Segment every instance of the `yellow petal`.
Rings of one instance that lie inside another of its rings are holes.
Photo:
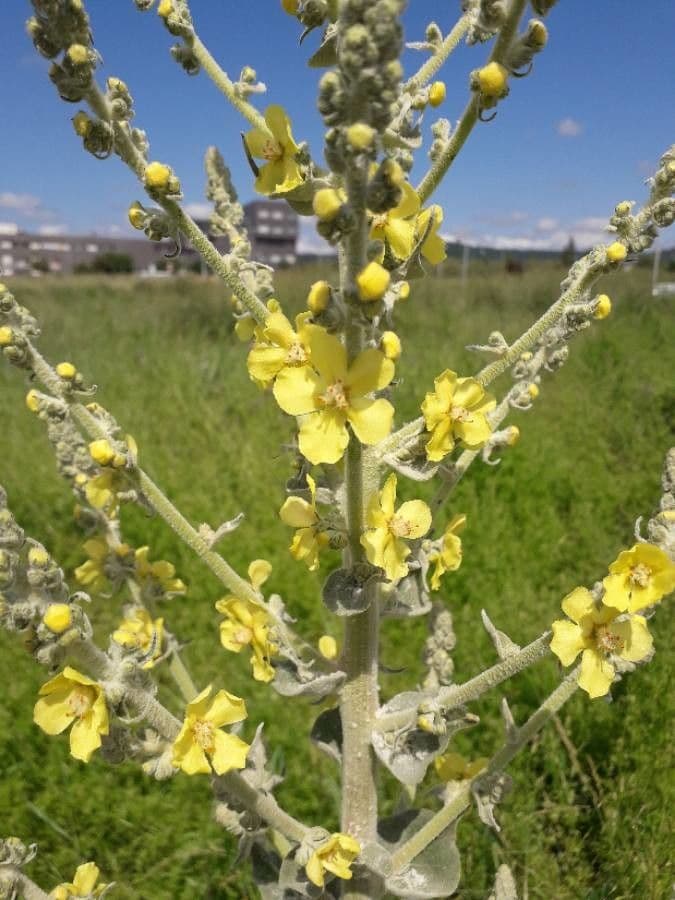
[[[420,538],[428,532],[431,526],[432,516],[431,511],[427,504],[420,500],[411,500],[402,504],[396,514],[397,518],[404,520],[409,525],[409,530],[406,538],[413,539]]]
[[[98,880],[100,873],[98,866],[93,862],[89,862],[78,866],[73,881],[73,885],[78,895],[84,896],[90,894],[93,890]]]
[[[308,366],[282,369],[275,381],[273,392],[278,405],[288,414],[297,416],[309,413],[316,408],[316,397],[319,392],[320,380],[316,373]]]
[[[415,228],[414,223],[398,218],[393,218],[390,216],[388,221],[384,228],[385,237],[394,256],[399,260],[404,260],[408,258],[412,252],[414,242]]]
[[[588,693],[591,698],[596,698],[607,694],[614,678],[614,667],[594,649],[585,649],[582,655],[581,670],[578,682],[579,686]]]
[[[576,623],[566,620],[558,620],[552,623],[553,637],[550,644],[551,650],[558,658],[564,667],[572,664],[580,652],[589,645],[584,638],[582,630]]]
[[[220,623],[219,630],[221,643],[224,648],[231,652],[239,653],[242,649],[249,641],[242,643],[241,639],[242,625],[233,621],[226,620]]]
[[[265,120],[277,142],[284,148],[292,152],[297,152],[297,147],[292,135],[290,121],[283,107],[276,105],[270,105],[265,111],[264,115]]]
[[[246,764],[247,755],[250,748],[248,744],[235,735],[218,730],[214,736],[214,744],[215,748],[212,758],[213,768],[217,774],[222,775],[233,769],[243,769]]]
[[[350,367],[346,379],[346,384],[350,387],[350,397],[360,397],[381,389],[389,385],[394,376],[395,368],[393,361],[389,359],[380,351],[373,348],[369,348],[358,355]]]
[[[210,774],[212,770],[207,758],[206,754],[202,747],[193,740],[191,733],[182,740],[180,735],[174,744],[172,762],[173,766],[180,769],[189,775],[200,774]]]
[[[246,144],[251,155],[257,158],[265,159],[265,152],[270,140],[270,136],[264,131],[255,128],[246,133],[245,138]]]
[[[360,442],[367,445],[373,445],[384,439],[391,431],[394,413],[394,408],[390,402],[384,398],[380,398],[373,400],[362,398],[357,398],[350,403],[347,415],[354,431]]]
[[[314,852],[306,864],[305,869],[308,878],[313,884],[319,887],[323,887],[325,882],[322,863],[318,853]]]
[[[392,472],[387,478],[380,493],[379,500],[382,512],[389,520],[394,514],[396,497],[397,495],[397,478],[396,474]]]
[[[461,406],[467,408],[472,408],[480,404],[485,396],[484,388],[473,378],[458,378],[452,399],[453,405]]]
[[[295,528],[307,528],[314,524],[317,520],[316,513],[311,504],[302,498],[296,496],[292,496],[287,498],[279,512],[280,518],[285,524]]]
[[[75,722],[70,733],[70,747],[71,755],[75,758],[88,763],[93,754],[101,745],[101,738],[97,729],[94,724],[91,714],[87,714],[81,719]]]
[[[330,334],[322,328],[312,328],[309,341],[310,351],[313,364],[328,385],[339,381],[345,382],[347,378],[347,356],[345,347],[336,336]]]
[[[384,557],[383,566],[386,576],[390,581],[395,582],[404,577],[408,572],[408,567],[405,561],[411,551],[403,541],[396,538],[392,538],[386,542],[384,549]]]
[[[648,629],[646,619],[638,615],[632,615],[628,620],[613,623],[610,629],[613,633],[620,637],[623,642],[623,647],[618,655],[623,659],[633,662],[639,662],[649,656],[653,649],[653,639]]]
[[[425,446],[428,459],[433,462],[439,462],[449,453],[454,449],[455,444],[452,429],[452,424],[450,419],[446,417],[437,424],[433,429],[429,440]]]
[[[212,723],[216,728],[242,721],[247,717],[246,705],[244,700],[224,690],[220,690],[213,698],[209,707],[204,714],[203,718]]]
[[[256,559],[251,562],[248,568],[248,577],[253,587],[257,590],[267,581],[272,571],[272,566],[270,562],[264,559]]]
[[[54,735],[62,733],[73,721],[75,717],[68,701],[72,688],[66,688],[38,700],[34,707],[33,721],[47,734]]]
[[[468,412],[468,418],[463,421],[458,421],[454,422],[454,430],[456,435],[464,444],[470,450],[476,450],[483,446],[490,436],[492,431],[485,417],[479,413],[473,412]]]
[[[187,704],[186,713],[187,717],[191,717],[202,718],[206,712],[210,705],[209,699],[212,689],[212,685],[208,685],[203,691],[189,703]]]
[[[290,548],[290,552],[294,559],[305,562],[311,572],[318,568],[318,560],[319,544],[317,540],[315,532],[312,528],[301,528],[295,532]]]
[[[418,194],[408,182],[404,181],[401,185],[402,197],[397,206],[390,213],[398,218],[405,219],[414,216],[418,213],[420,206],[420,200]],[[414,222],[411,225],[414,231]]]
[[[595,605],[593,597],[589,591],[583,587],[577,587],[564,598],[561,604],[562,609],[569,618],[574,622],[581,624],[583,618],[591,614],[595,610]]]
[[[299,450],[313,464],[328,463],[332,464],[338,462],[342,457],[349,442],[349,434],[346,427],[346,414],[334,409],[326,409],[308,416],[302,422],[299,433]]]
[[[255,380],[264,385],[269,385],[283,368],[285,364],[287,353],[285,349],[278,347],[271,347],[256,345],[250,351],[247,360],[247,366],[250,376]]]
[[[366,552],[366,556],[368,560],[372,565],[384,568],[385,562],[384,554],[386,545],[391,538],[391,536],[387,530],[383,528],[377,528],[365,531],[360,538],[360,542]]]
[[[289,321],[283,313],[279,312],[273,312],[268,317],[265,323],[264,334],[265,338],[271,343],[278,345],[280,347],[288,349],[293,343],[297,341],[297,337]]]
[[[605,590],[602,603],[619,611],[625,611],[629,609],[630,601],[630,591],[626,585],[626,578],[624,574],[615,574],[604,577],[603,581],[603,586]]]

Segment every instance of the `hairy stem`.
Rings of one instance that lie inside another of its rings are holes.
[[[7,865],[0,865],[0,887],[3,891],[7,889],[7,896],[12,897],[16,896],[22,898],[22,900],[50,900],[51,895],[46,893],[36,884],[16,867]]]
[[[436,839],[470,806],[472,785],[487,777],[502,772],[518,753],[544,726],[562,707],[576,691],[579,668],[571,672],[533,714],[520,729],[511,735],[491,760],[486,768],[472,780],[463,784],[458,794],[393,854],[391,861],[394,872],[399,872],[412,862],[424,849]]]
[[[442,67],[467,31],[470,23],[470,18],[468,14],[463,14],[438,48],[427,61],[423,64],[415,75],[410,78],[404,86],[404,90],[411,92],[427,84]]]

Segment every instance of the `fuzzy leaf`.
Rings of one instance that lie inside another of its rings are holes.
[[[305,669],[301,672],[290,662],[284,661],[276,665],[276,672],[275,677],[271,684],[280,695],[289,697],[302,696],[307,696],[320,699],[336,692],[346,675],[342,672],[323,673],[319,672],[315,673],[309,669]]]
[[[333,759],[340,765],[341,761],[342,742],[343,738],[342,731],[342,726],[339,708],[335,708],[323,711],[317,718],[312,728],[310,736],[312,740],[321,750]]]
[[[381,612],[384,617],[399,618],[414,617],[424,615],[430,612],[432,607],[430,594],[421,571],[418,570],[410,573],[400,581],[394,590],[389,593],[383,592],[382,596],[386,601]]]
[[[510,639],[505,633],[499,630],[494,626],[486,612],[482,609],[481,614],[483,624],[491,639],[499,657],[502,660],[521,650],[521,647]]]
[[[385,889],[395,896],[415,900],[433,900],[433,898],[445,898],[454,893],[460,881],[460,858],[455,839],[456,823],[452,823],[443,833],[424,849],[404,871],[386,878]],[[378,830],[384,844],[393,853],[397,846],[405,842],[433,817],[431,810],[409,810],[380,823]]]
[[[357,615],[367,610],[374,598],[374,588],[382,579],[380,570],[368,564],[360,564],[349,569],[340,568],[332,572],[328,577],[323,588],[323,600],[328,609],[336,615],[345,616]]]

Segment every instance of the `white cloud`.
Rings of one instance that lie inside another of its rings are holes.
[[[570,117],[567,117],[558,122],[556,128],[557,132],[560,136],[573,138],[580,135],[583,129],[582,124],[576,120]]]
[[[193,202],[185,205],[184,209],[190,216],[196,219],[209,219],[213,211],[213,205],[206,202]]]
[[[576,220],[562,222],[552,217],[542,216],[530,229],[517,231],[503,231],[499,230],[478,232],[472,229],[459,227],[453,236],[446,234],[442,236],[448,241],[457,240],[474,247],[487,247],[500,250],[525,250],[558,251],[566,245],[571,237],[578,249],[584,250],[599,243],[607,242],[607,219],[603,217],[586,217]]]
[[[56,236],[65,234],[69,232],[69,227],[64,224],[52,224],[48,225],[42,225],[37,230],[37,234],[44,236]]]
[[[541,217],[537,222],[536,227],[538,231],[550,232],[556,229],[559,223],[557,219],[549,217]]]
[[[25,193],[5,192],[0,192],[0,208],[3,209],[11,210],[19,216],[32,220],[50,220],[55,218],[55,214],[50,210],[43,207],[42,202],[37,196]]]

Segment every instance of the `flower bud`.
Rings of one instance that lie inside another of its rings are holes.
[[[86,137],[91,127],[91,120],[85,111],[79,111],[72,119],[73,126],[76,134],[82,138]]]
[[[28,562],[30,566],[39,567],[41,568],[47,566],[50,560],[49,554],[47,552],[43,547],[38,546],[30,547],[28,554]]]
[[[607,261],[613,263],[619,263],[625,261],[627,254],[627,247],[622,243],[617,241],[613,243],[606,248],[606,253]]]
[[[85,65],[90,62],[90,52],[88,48],[82,44],[73,44],[68,49],[66,54],[68,58],[74,65],[79,66]]]
[[[387,358],[393,361],[397,360],[400,356],[402,351],[401,342],[397,334],[392,331],[386,331],[382,334],[381,341],[381,347],[382,351]]]
[[[622,201],[616,205],[615,210],[615,215],[622,217],[629,215],[633,204],[631,201]]]
[[[56,373],[61,378],[68,381],[72,381],[75,377],[77,373],[76,367],[71,362],[61,362],[56,367]]]
[[[137,230],[143,230],[145,226],[146,214],[144,209],[140,202],[136,201],[129,207],[128,214],[128,219],[133,228]]]
[[[366,150],[372,146],[375,134],[375,130],[369,125],[362,122],[358,122],[349,126],[347,130],[347,139],[349,144],[356,150]]]
[[[528,41],[531,46],[539,50],[546,46],[548,39],[548,31],[544,23],[538,20],[530,20],[527,36]]]
[[[371,302],[381,300],[389,286],[390,280],[390,273],[378,263],[374,261],[368,264],[357,276],[356,280],[361,300],[365,302]]]
[[[314,212],[321,221],[331,221],[336,218],[342,206],[342,202],[337,191],[331,188],[326,188],[318,191],[314,196],[312,203]]]
[[[532,382],[527,389],[527,393],[529,394],[530,398],[535,399],[539,396],[540,392],[538,385]]]
[[[446,87],[444,82],[440,81],[436,81],[429,87],[429,104],[433,107],[438,107],[446,100]]]
[[[113,462],[116,454],[108,439],[100,439],[94,441],[89,444],[89,453],[93,460],[101,466],[106,466]]]
[[[594,318],[600,320],[606,318],[611,313],[612,305],[610,297],[605,294],[600,294],[597,299],[597,303],[593,314]]]
[[[8,326],[0,326],[0,347],[5,347],[9,346],[13,343],[14,337],[14,333],[12,329]]]
[[[144,179],[145,185],[151,190],[163,194],[177,194],[180,190],[180,183],[169,166],[155,161],[148,164],[144,173]]]
[[[311,285],[307,300],[307,304],[310,311],[315,314],[318,314],[326,309],[330,300],[331,292],[330,285],[325,281],[318,281]]]
[[[335,638],[329,635],[322,635],[318,642],[318,647],[322,656],[328,660],[335,660],[338,654],[338,646]]]
[[[284,11],[290,15],[297,15],[299,4],[299,0],[281,0],[281,5]]]
[[[174,9],[172,0],[160,0],[157,10],[157,14],[162,18],[166,19],[173,13]]]
[[[398,296],[399,300],[405,301],[409,298],[410,294],[410,286],[408,281],[404,281],[400,283],[398,292]]]
[[[38,393],[34,390],[30,390],[27,394],[25,400],[26,405],[29,410],[34,413],[37,413],[39,408],[39,398]]]
[[[505,67],[496,62],[492,62],[476,72],[476,81],[480,93],[486,97],[493,98],[499,98],[504,95],[507,87],[507,81],[508,73]]]
[[[520,430],[517,426],[513,425],[506,429],[506,441],[507,445],[511,446],[515,446],[518,441],[520,437]]]
[[[44,623],[53,633],[60,634],[67,630],[72,625],[72,614],[69,605],[64,603],[55,603],[49,605],[44,615],[43,620]]]

